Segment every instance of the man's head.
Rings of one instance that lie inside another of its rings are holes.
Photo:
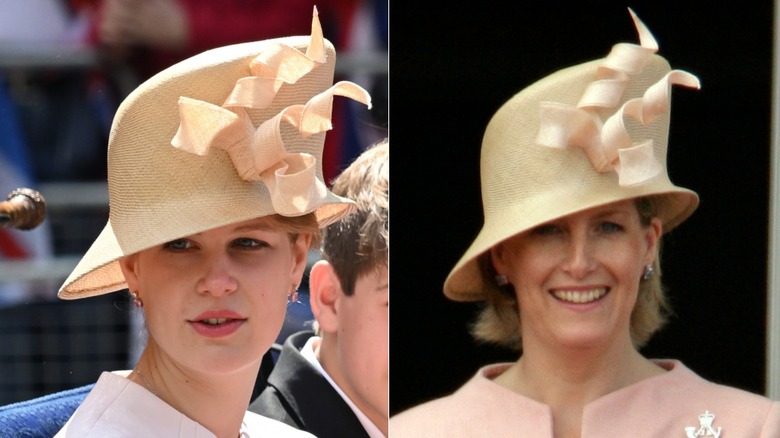
[[[386,139],[366,149],[333,183],[333,192],[355,201],[357,206],[355,213],[323,229],[323,258],[312,267],[310,277],[311,304],[318,326],[317,330],[322,339],[316,352],[323,367],[350,399],[387,435],[388,409],[388,315],[389,293],[388,281],[389,203],[389,166],[388,155],[389,143]]]

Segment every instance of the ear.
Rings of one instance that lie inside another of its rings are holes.
[[[500,243],[490,248],[490,254],[491,262],[496,273],[499,274],[505,274],[508,272],[504,258],[505,248],[503,243]]]
[[[658,254],[661,236],[663,231],[661,220],[658,218],[653,218],[647,230],[645,238],[646,238],[647,250],[645,256],[645,263],[647,264],[652,263]]]
[[[307,259],[312,237],[309,233],[304,233],[298,235],[292,246],[292,260],[291,283],[298,285],[300,284],[307,265]]]
[[[118,261],[123,274],[128,285],[128,289],[131,291],[137,291],[140,289],[139,272],[137,261],[138,257],[137,253],[121,257]]]
[[[340,283],[333,267],[328,261],[320,260],[313,265],[310,271],[309,283],[310,293],[310,303],[313,314],[320,328],[323,332],[332,333],[338,331],[338,310],[337,305],[338,301],[343,295]]]

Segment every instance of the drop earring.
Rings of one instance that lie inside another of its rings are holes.
[[[142,308],[144,304],[142,300],[138,295],[136,292],[132,291],[131,293],[130,291],[131,298],[133,299],[133,303],[136,308]]]
[[[500,288],[509,284],[509,281],[506,275],[502,274],[497,274],[499,275],[495,275],[495,279],[496,283]]]
[[[298,287],[300,287],[296,284],[293,284],[292,287],[291,291],[288,295],[288,304],[299,302],[299,298]]]
[[[644,271],[642,275],[642,280],[647,281],[651,279],[653,277],[654,273],[654,267],[652,263],[645,265]]]

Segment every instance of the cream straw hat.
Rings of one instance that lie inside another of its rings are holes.
[[[366,91],[351,82],[333,84],[335,51],[331,43],[324,39],[315,7],[311,36],[290,37],[229,46],[208,51],[167,68],[141,85],[125,99],[115,115],[108,144],[108,182],[110,209],[108,224],[59,290],[59,298],[74,299],[98,295],[127,288],[117,260],[121,257],[179,238],[226,225],[268,215],[299,216],[314,212],[321,227],[327,225],[353,211],[354,203],[331,193],[323,182],[321,160],[325,132],[329,130],[333,95],[345,96],[370,105],[370,97]]]
[[[606,58],[564,69],[542,79],[516,94],[499,109],[488,124],[483,140],[481,154],[481,183],[485,225],[445,280],[444,291],[446,296],[457,301],[476,301],[484,299],[488,289],[497,287],[481,265],[484,254],[499,242],[551,220],[594,207],[618,201],[647,196],[658,196],[663,230],[669,231],[689,217],[698,205],[698,194],[674,185],[669,178],[666,165],[671,89],[673,84],[699,89],[699,80],[687,72],[671,69],[665,59],[657,55],[658,46],[653,36],[629,8],[639,34],[640,45],[617,43]]]

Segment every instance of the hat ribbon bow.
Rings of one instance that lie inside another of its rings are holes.
[[[350,98],[371,107],[370,94],[360,86],[348,81],[340,81],[303,104],[288,106],[255,128],[247,109],[262,109],[269,107],[283,83],[292,84],[319,65],[325,62],[325,52],[322,32],[315,8],[310,45],[305,54],[287,45],[277,44],[257,56],[249,65],[251,76],[239,79],[222,106],[183,96],[179,98],[180,126],[171,143],[176,148],[202,156],[207,155],[213,146],[227,152],[240,177],[247,181],[261,181],[269,190],[273,207],[279,215],[296,216],[312,211],[322,203],[327,195],[327,187],[316,176],[316,159],[312,154],[287,152],[280,129],[283,122],[293,126],[303,138],[332,129],[331,121],[333,97],[337,95]]]
[[[602,173],[614,170],[618,175],[619,186],[634,186],[648,181],[662,172],[663,167],[654,156],[652,138],[634,143],[629,135],[624,120],[629,116],[644,125],[651,123],[656,117],[669,111],[671,95],[671,85],[679,85],[699,89],[701,84],[696,76],[681,70],[672,70],[645,91],[643,96],[628,100],[611,116],[603,122],[597,112],[602,109],[616,107],[631,75],[641,72],[652,55],[658,51],[658,45],[649,30],[629,8],[640,38],[640,45],[621,43],[616,45],[597,70],[597,79],[589,85],[576,106],[554,102],[542,102],[540,106],[540,128],[536,141],[539,145],[555,148],[577,147],[582,149],[596,171]]]

